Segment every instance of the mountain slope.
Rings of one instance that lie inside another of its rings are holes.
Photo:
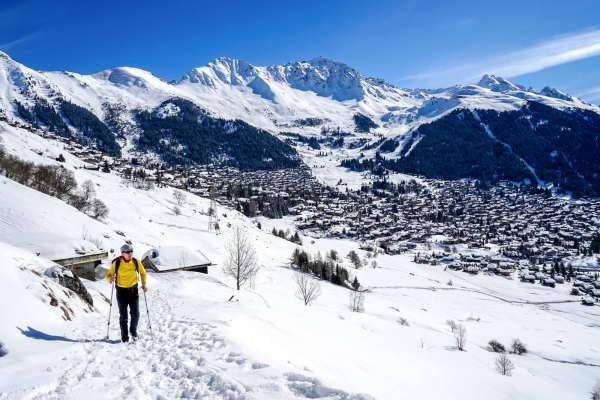
[[[90,178],[111,212],[103,224],[65,204],[0,176],[0,231],[4,234],[34,232],[80,237],[84,230],[116,250],[127,239],[132,241],[136,257],[153,247],[182,245],[201,250],[215,265],[209,267],[209,275],[187,272],[164,274],[149,273],[147,296],[152,332],[148,324],[143,300],[139,330],[142,340],[136,347],[118,344],[118,312],[112,310],[109,340],[105,340],[109,310],[110,285],[101,279],[108,266],[108,260],[98,267],[97,282],[86,282],[98,311],[77,313],[73,321],[64,321],[46,301],[37,297],[42,282],[35,274],[18,269],[24,263],[40,263],[39,256],[0,243],[0,252],[9,261],[0,266],[6,278],[0,282],[0,295],[8,306],[0,308],[0,340],[9,352],[0,359],[0,399],[144,398],[283,399],[308,398],[362,400],[368,399],[429,398],[501,399],[584,398],[596,379],[600,359],[593,346],[597,337],[598,316],[569,299],[567,286],[552,288],[484,274],[473,276],[431,265],[412,263],[413,254],[377,257],[378,268],[350,269],[364,288],[368,288],[364,314],[349,312],[349,289],[321,281],[323,294],[308,307],[294,295],[296,288],[289,259],[297,245],[270,234],[273,229],[294,229],[293,216],[277,220],[259,218],[262,228],[236,211],[218,207],[223,229],[219,235],[207,229],[209,200],[189,195],[180,215],[173,213],[173,189],[163,188],[147,191],[124,186],[116,174],[84,170],[79,159],[66,153],[64,166],[74,171],[80,183]],[[236,291],[233,280],[220,271],[227,253],[225,247],[235,226],[243,226],[257,249],[261,270],[254,287]],[[58,165],[55,160],[30,150],[35,147],[59,152],[56,141],[49,141],[23,129],[8,127],[2,133],[7,150],[25,160]],[[496,356],[486,345],[492,338],[506,344],[515,336],[531,348],[526,356],[508,355],[516,367],[512,377],[501,376],[493,369]],[[304,238],[302,249],[315,256],[337,249],[341,266],[351,267],[345,255],[352,250],[365,255],[356,242],[342,239]],[[468,329],[467,352],[457,351],[446,319],[454,319]],[[458,251],[467,254],[484,254],[458,243]],[[444,248],[440,243],[430,243],[437,254]],[[399,324],[399,318],[408,319],[410,326]],[[429,251],[423,243],[414,252]]]
[[[459,86],[433,90],[397,88],[382,79],[366,77],[345,64],[322,57],[307,61],[260,67],[238,60],[219,58],[202,67],[191,70],[180,80],[168,83],[143,70],[127,67],[116,68],[88,75],[65,72],[46,72],[34,71],[16,62],[3,53],[0,57],[0,80],[3,90],[0,100],[0,107],[9,118],[30,120],[29,112],[43,124],[42,118],[31,111],[45,102],[60,112],[72,133],[103,145],[102,149],[109,154],[118,154],[116,144],[99,138],[106,137],[104,123],[112,133],[126,141],[126,152],[132,150],[151,151],[162,157],[163,161],[184,164],[201,160],[234,160],[239,158],[233,146],[210,145],[202,157],[196,156],[195,143],[179,135],[174,141],[168,131],[155,131],[150,135],[147,124],[144,133],[139,116],[161,115],[163,124],[179,117],[164,114],[164,105],[176,99],[190,102],[212,118],[229,121],[239,121],[273,135],[299,134],[323,143],[333,160],[319,160],[333,167],[342,159],[375,159],[379,144],[388,139],[399,147],[398,153],[384,149],[388,159],[397,159],[415,146],[414,159],[424,151],[419,149],[429,141],[412,141],[413,133],[423,125],[442,119],[457,110],[488,110],[496,113],[484,113],[487,127],[494,124],[496,137],[502,137],[508,126],[490,120],[510,112],[520,114],[534,102],[570,114],[574,128],[559,123],[561,129],[574,129],[570,139],[574,148],[590,147],[594,137],[579,131],[600,116],[600,108],[547,86],[539,92],[494,76],[484,76],[477,85]],[[535,168],[554,168],[531,181],[553,182],[581,194],[599,193],[594,181],[595,161],[590,159],[595,153],[581,153],[565,167],[528,163],[529,154],[515,153],[519,143],[501,141],[512,149],[513,156]],[[253,159],[243,167],[269,169],[292,165],[290,149],[280,150],[281,144],[269,141],[270,145],[252,152]],[[92,124],[98,129],[75,125],[61,109],[61,104],[69,104],[89,111],[101,122]],[[516,174],[509,171],[512,166],[503,162],[491,168],[498,171],[490,176],[531,179],[530,173]],[[297,148],[304,160],[310,165],[316,153]],[[558,168],[569,169],[569,177],[560,181],[552,177],[560,173]],[[522,130],[523,141],[535,140],[536,131]],[[256,141],[243,135],[235,140],[249,144]],[[406,171],[428,173],[428,169],[410,167]],[[452,170],[449,159],[439,168]],[[356,121],[370,121],[366,130]],[[461,177],[490,175],[460,173]],[[495,139],[487,142],[490,146],[500,142]],[[220,130],[219,136],[224,139],[226,130]],[[65,131],[64,127],[56,126],[54,131]],[[440,149],[429,148],[435,156]],[[588,184],[593,185],[591,190],[582,187]],[[206,143],[214,142],[200,135]],[[282,159],[268,164],[264,160],[277,160]],[[497,152],[489,147],[486,152]],[[203,129],[196,127],[189,132]],[[428,176],[451,176],[434,174]]]

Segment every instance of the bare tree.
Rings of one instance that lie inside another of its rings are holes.
[[[353,266],[357,269],[361,267],[361,261],[357,253],[353,250],[351,250],[348,254],[347,256],[350,260]]]
[[[591,400],[600,400],[600,379],[598,379],[594,387],[590,393],[591,395]]]
[[[467,339],[467,331],[463,324],[459,323],[454,330],[454,332],[455,342],[458,350],[463,351],[466,345]]]
[[[297,289],[295,293],[296,297],[304,301],[304,305],[309,305],[309,303],[317,299],[322,293],[321,285],[317,280],[308,274],[303,273],[295,270],[294,275],[294,281],[297,285]]]
[[[84,201],[84,207],[83,211],[86,212],[91,209],[94,200],[96,196],[96,193],[93,181],[89,180],[84,181],[81,187],[81,196]]]
[[[446,324],[450,327],[452,332],[454,332],[457,327],[457,325],[455,321],[451,319],[447,319],[449,320],[446,320]]]
[[[495,360],[496,371],[503,375],[507,376],[511,376],[514,369],[514,364],[513,364],[505,353],[502,353],[498,355],[498,356]]]
[[[352,312],[357,312],[361,313],[365,311],[364,306],[365,296],[365,292],[363,291],[353,290],[351,291],[350,292],[350,308]]]
[[[227,243],[225,247],[227,252],[226,259],[223,266],[223,272],[227,275],[233,278],[236,282],[237,290],[247,282],[251,280],[256,276],[260,269],[256,252],[252,243],[247,233],[240,226],[236,226],[233,230],[231,239]]]
[[[107,217],[109,213],[109,210],[105,203],[100,200],[96,198],[97,199],[94,199],[91,205],[91,213],[93,218],[99,220],[99,219],[103,219]]]
[[[176,201],[179,206],[180,206],[185,202],[186,196],[184,192],[176,189],[173,193],[173,197]]]

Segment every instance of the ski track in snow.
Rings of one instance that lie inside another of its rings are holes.
[[[59,377],[52,383],[9,393],[0,393],[0,400],[53,400],[89,398],[90,392],[95,392],[98,398],[125,399],[222,399],[229,400],[313,398],[339,400],[368,400],[373,398],[365,395],[353,394],[323,386],[318,379],[295,373],[274,374],[268,370],[269,364],[250,361],[240,353],[230,351],[223,336],[219,335],[217,327],[207,323],[173,318],[173,311],[181,302],[173,304],[174,300],[168,295],[177,289],[166,277],[147,294],[153,337],[148,326],[148,318],[142,293],[140,293],[140,315],[139,328],[140,338],[136,343],[120,344],[119,334],[118,309],[111,319],[110,339],[98,339],[105,335],[105,325],[99,325],[82,332],[75,355]],[[236,376],[254,383],[249,385],[236,380]],[[255,292],[250,291],[262,298],[266,306],[271,307],[264,297]],[[113,307],[117,305],[115,297]]]

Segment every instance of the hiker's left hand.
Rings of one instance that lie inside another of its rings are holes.
[[[144,293],[147,292],[148,289],[146,285],[142,285],[142,289]]]

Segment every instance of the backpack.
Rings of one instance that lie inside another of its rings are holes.
[[[118,269],[119,269],[122,258],[122,256],[119,256],[112,261],[115,262],[116,262],[115,269],[115,276],[117,277],[115,281],[115,283],[117,282],[118,278]],[[138,260],[136,258],[132,258],[133,262],[135,266],[136,273],[136,277],[139,272]]]

